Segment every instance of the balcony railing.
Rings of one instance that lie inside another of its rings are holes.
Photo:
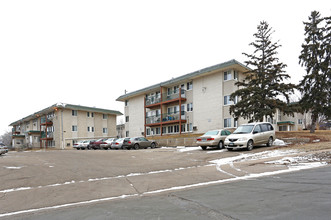
[[[41,132],[41,137],[42,139],[49,138],[53,138],[53,132],[48,132],[46,137],[46,133],[45,132]]]
[[[163,123],[171,122],[173,121],[186,120],[186,112],[184,111],[182,111],[180,115],[179,112],[175,113],[168,113],[156,116],[152,116],[146,117],[146,124],[157,124],[162,122]]]
[[[49,124],[53,123],[52,120],[48,119],[47,119],[44,117],[42,117],[41,120],[41,124],[47,124],[45,123]]]
[[[152,96],[148,98],[146,98],[146,103],[145,101],[146,106],[156,104],[163,102],[167,102],[168,101],[177,99],[182,98],[186,98],[186,95],[185,90],[181,90],[181,91],[179,95],[179,91],[176,93],[162,93],[162,99],[161,101],[161,96]]]
[[[162,102],[166,102],[167,101],[176,99],[181,98],[186,98],[186,95],[185,90],[181,90],[181,94],[178,93],[180,92],[174,93],[169,93],[171,94],[165,93],[163,93],[162,96]]]

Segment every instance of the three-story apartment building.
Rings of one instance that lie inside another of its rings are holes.
[[[232,104],[236,103],[238,99],[230,100],[230,95],[239,88],[234,84],[239,80],[244,80],[243,72],[251,70],[241,63],[235,60],[231,60],[226,62],[209,67],[157,84],[132,92],[120,96],[117,100],[125,103],[125,128],[126,136],[137,136],[144,135],[146,136],[179,134],[190,133],[203,133],[209,130],[224,128],[234,128],[244,123],[248,121],[241,118],[237,120],[230,115],[229,109]],[[302,128],[302,119],[296,118],[301,115],[295,113],[296,117],[292,117],[285,116],[278,110],[272,122],[277,130],[297,130]]]
[[[106,137],[117,137],[116,124],[116,117],[123,114],[121,112],[112,110],[88,107],[84,106],[58,103],[30,115],[12,123],[9,125],[13,126],[12,133],[12,146],[16,148],[17,147],[23,146],[35,148],[52,147],[64,149],[65,147],[69,147],[79,140],[84,139],[94,139]]]
[[[158,135],[181,134],[190,132],[201,133],[211,129],[232,127],[236,127],[238,123],[243,123],[247,121],[243,120],[236,121],[229,113],[229,106],[237,100],[230,100],[230,95],[238,88],[234,83],[243,78],[243,72],[248,71],[248,68],[236,60],[232,60],[227,62],[219,64],[203,69],[136,91],[122,95],[116,100],[125,102],[125,108],[124,113],[126,118],[125,123],[126,136],[151,135]]]

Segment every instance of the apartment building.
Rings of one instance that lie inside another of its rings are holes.
[[[229,113],[229,106],[234,103],[229,98],[231,93],[237,89],[235,82],[243,78],[243,72],[249,70],[246,66],[235,60],[230,61],[219,64],[190,73],[143,89],[125,94],[116,99],[125,103],[124,115],[125,113],[125,124],[126,136],[135,136],[144,135],[148,136],[157,135],[165,135],[189,133],[202,133],[208,130],[226,127],[235,127],[244,120],[235,121]]]
[[[244,80],[243,72],[250,70],[245,65],[235,60],[222,63],[209,67],[157,84],[132,92],[123,95],[117,98],[117,101],[121,101],[125,103],[124,111],[125,117],[125,136],[160,136],[176,134],[197,133],[203,133],[209,130],[224,128],[235,128],[239,125],[247,122],[247,120],[241,119],[236,120],[230,115],[229,110],[230,106],[236,102],[237,98],[234,100],[230,100],[230,95],[239,88],[234,84],[239,80]],[[273,119],[266,119],[274,124],[275,130],[295,130],[302,129],[302,119],[299,113],[293,117],[285,116],[278,110]]]
[[[67,147],[72,147],[75,142],[82,139],[95,139],[105,137],[117,137],[116,124],[116,117],[122,115],[122,113],[118,111],[68,104],[58,103],[53,105],[12,123],[8,126],[12,126],[12,146],[16,148],[22,146],[36,148],[47,148],[51,147],[56,148],[63,149]]]

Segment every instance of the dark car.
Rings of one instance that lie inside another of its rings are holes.
[[[151,148],[155,148],[157,145],[157,143],[156,142],[147,140],[145,137],[133,137],[135,138],[131,138],[124,141],[123,146],[128,149],[134,149],[136,150],[141,148],[145,149],[149,147]]]
[[[104,139],[99,139],[95,141],[91,142],[90,141],[89,148],[91,149],[95,149],[93,150],[100,149],[101,149],[101,146],[99,145],[103,144],[107,144],[107,142],[104,142],[109,138],[102,138]]]

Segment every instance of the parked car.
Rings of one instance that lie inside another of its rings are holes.
[[[149,147],[151,148],[155,148],[157,145],[157,143],[156,142],[147,140],[145,137],[134,137],[127,140],[124,140],[123,147],[129,149],[134,149],[136,150],[141,148],[145,148],[145,149]]]
[[[91,144],[97,140],[91,139],[93,140],[85,140],[87,141],[83,143],[83,147],[85,147],[87,149],[91,149]]]
[[[242,148],[246,148],[248,151],[252,150],[254,146],[265,144],[268,146],[272,146],[273,142],[274,139],[275,141],[275,131],[273,127],[270,123],[264,122],[260,122],[258,123],[254,123],[244,124],[240,126],[230,135],[226,138],[224,143],[226,148],[230,151],[234,149]]]
[[[6,153],[8,153],[8,147],[1,143],[0,144],[0,151],[4,153],[0,153],[0,155]]]
[[[208,149],[206,148],[209,147],[216,147],[220,149],[222,149],[224,146],[224,141],[227,136],[231,134],[231,132],[227,130],[221,129],[223,130],[212,130],[207,132],[203,135],[197,138],[197,142],[196,143],[204,150]]]
[[[111,143],[115,140],[117,139],[115,138],[107,138],[109,139],[104,140],[105,143],[100,144],[100,148],[103,149],[105,149],[106,150],[111,148]]]
[[[101,145],[100,147],[101,144],[106,144],[105,140],[107,140],[107,138],[101,138],[103,139],[99,139],[93,142],[90,142],[89,147],[90,145],[90,149],[95,149],[93,150],[100,149],[101,149]]]
[[[126,145],[123,145],[125,141],[126,144],[130,139],[131,138],[118,138],[120,139],[115,139],[111,144],[111,149],[126,149]]]
[[[73,149],[74,148],[78,149],[76,150],[85,149],[83,146],[83,144],[85,140],[81,140],[79,141],[73,145]]]

